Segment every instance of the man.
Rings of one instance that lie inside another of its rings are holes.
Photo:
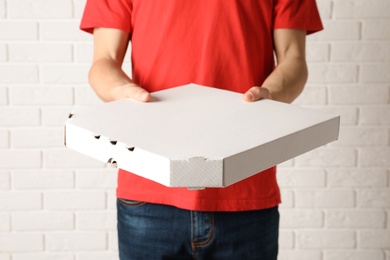
[[[314,0],[109,0],[88,0],[81,25],[81,29],[94,34],[94,57],[89,76],[90,83],[97,95],[104,101],[132,98],[142,102],[148,102],[155,91],[192,83],[240,92],[247,103],[264,98],[291,103],[301,92],[307,79],[307,69],[305,57],[306,34],[323,29]],[[225,188],[207,188],[203,190],[189,190],[182,188],[169,188],[122,170],[118,174],[118,230],[120,259],[276,259],[278,250],[278,233],[280,193],[276,180],[276,166],[265,171]],[[129,42],[132,48],[132,78],[128,76],[121,68]],[[275,67],[274,53],[278,62]]]

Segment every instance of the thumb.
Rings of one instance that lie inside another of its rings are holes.
[[[150,93],[144,89],[139,86],[135,84],[128,84],[124,86],[123,87],[123,93],[124,97],[129,98],[142,102],[146,102],[150,101],[151,97]]]
[[[267,89],[268,88],[255,86],[251,88],[245,93],[243,97],[244,101],[251,102],[256,101],[260,99],[273,99],[271,94],[269,90]]]

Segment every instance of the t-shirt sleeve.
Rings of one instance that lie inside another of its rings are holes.
[[[274,24],[273,29],[280,29],[284,28],[289,29],[293,29],[306,30],[308,34],[314,33],[323,29],[323,27],[315,0],[274,0]]]
[[[87,32],[92,33],[94,28],[99,27],[119,29],[130,33],[132,32],[131,19],[131,0],[87,0],[82,18],[81,20],[80,29]]]

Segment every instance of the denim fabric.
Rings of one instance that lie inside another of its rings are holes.
[[[149,260],[166,259],[223,259],[248,260],[252,259],[271,260],[277,260],[278,246],[279,212],[277,207],[262,210],[241,212],[204,212],[184,210],[169,206],[117,199],[118,217],[118,237],[120,260],[138,260],[145,259]]]

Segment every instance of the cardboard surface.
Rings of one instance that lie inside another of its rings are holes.
[[[192,84],[153,93],[151,102],[143,103],[128,99],[120,100],[78,110],[67,121],[65,127],[65,142],[67,147],[103,162],[115,162],[118,167],[170,187],[225,187],[266,169],[337,139],[339,130],[339,116],[332,115],[309,109],[270,100],[265,100],[249,103],[242,101],[242,94]]]

